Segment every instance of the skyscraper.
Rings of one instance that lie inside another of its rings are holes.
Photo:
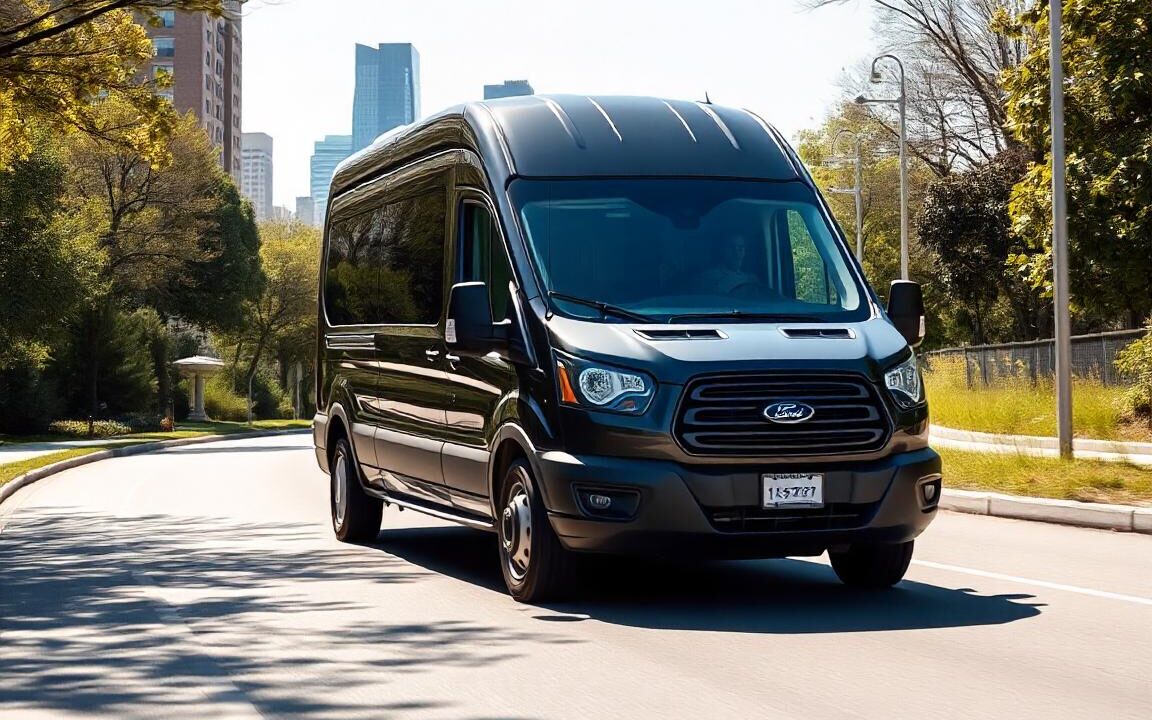
[[[380,135],[396,127],[414,122],[421,115],[419,54],[413,45],[406,43],[390,43],[373,48],[356,44],[356,80],[353,113],[353,150],[357,151],[368,146]]]
[[[153,42],[154,54],[151,71],[154,78],[165,72],[172,77],[173,85],[160,93],[171,101],[180,113],[192,112],[215,146],[221,149],[221,164],[238,185],[241,181],[242,162],[241,127],[241,7],[246,0],[225,0],[225,17],[214,18],[204,13],[189,13],[170,10],[156,10],[160,26],[144,25]]]
[[[315,215],[314,211],[315,205],[313,198],[310,196],[298,196],[296,199],[296,219],[300,222],[306,225],[315,225]]]
[[[532,95],[534,94],[534,90],[527,80],[506,80],[502,84],[484,85],[484,99],[486,100],[510,97]]]
[[[273,213],[273,138],[265,133],[242,133],[242,166],[241,191],[253,204],[257,221],[272,219]]]
[[[314,204],[314,219],[317,226],[323,227],[326,214],[331,181],[337,165],[353,153],[352,135],[327,135],[324,140],[315,143],[314,153],[311,159],[311,197]]]

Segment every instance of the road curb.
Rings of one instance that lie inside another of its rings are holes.
[[[948,511],[1111,530],[1152,534],[1152,508],[1005,495],[1004,494],[947,489],[942,494],[940,508]]]
[[[935,439],[968,444],[998,446],[1020,450],[1047,451],[1058,454],[1059,448],[1058,440],[1054,437],[998,434],[956,429],[932,424],[930,428],[930,436]],[[1110,455],[1139,458],[1152,456],[1152,443],[1074,438],[1073,447],[1075,452],[1085,453],[1087,457],[1102,455]]]
[[[282,435],[310,433],[310,428],[248,432],[203,436],[145,443],[99,451],[78,457],[68,459],[33,470],[17,477],[0,487],[0,504],[21,489],[42,479],[66,470],[106,459],[147,453],[170,448],[236,439],[247,439]]]

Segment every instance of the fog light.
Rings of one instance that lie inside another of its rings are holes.
[[[940,500],[942,479],[939,475],[933,475],[921,479],[918,484],[919,488],[920,502],[924,510],[929,510],[936,506]]]
[[[636,515],[640,502],[640,494],[637,490],[621,488],[585,488],[577,487],[575,490],[580,507],[585,514],[597,518],[616,520],[628,520]]]
[[[593,508],[599,510],[606,510],[610,508],[612,504],[612,500],[609,496],[598,494],[589,494],[588,499],[589,505]]]

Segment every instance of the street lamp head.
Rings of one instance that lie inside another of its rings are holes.
[[[860,94],[854,99],[854,103],[862,105],[867,103],[867,99],[864,94]]]
[[[874,84],[878,84],[882,82],[882,78],[881,74],[877,69],[873,69],[870,75],[870,81]]]

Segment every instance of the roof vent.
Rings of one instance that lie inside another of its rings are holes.
[[[635,333],[648,340],[693,340],[726,339],[725,335],[718,330],[709,328],[704,329],[679,328],[675,329],[636,329]]]
[[[782,328],[781,332],[787,337],[795,339],[808,338],[837,339],[855,339],[855,334],[850,328],[816,328]]]

